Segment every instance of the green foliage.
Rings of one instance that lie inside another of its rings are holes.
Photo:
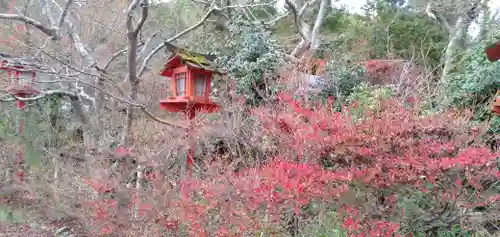
[[[13,138],[16,134],[14,120],[9,117],[10,116],[5,115],[1,117],[0,124],[0,138],[3,139],[8,140]]]
[[[3,116],[0,122],[0,137],[10,143],[15,144],[20,144],[24,149],[24,158],[26,163],[30,166],[35,166],[40,165],[43,160],[43,151],[48,147],[56,146],[55,141],[57,136],[56,132],[58,127],[64,125],[62,123],[64,119],[63,115],[58,113],[63,99],[59,97],[47,97],[35,102],[27,103],[25,109],[22,111],[13,105],[11,106],[12,114],[9,116]],[[20,134],[16,129],[16,122],[23,122],[24,126],[24,132]],[[53,111],[57,111],[56,115]]]
[[[44,126],[45,121],[38,114],[35,109],[30,108],[23,112],[20,110],[21,118],[25,121],[24,126],[24,131],[22,142],[24,146],[24,156],[26,164],[33,166],[39,165],[41,162],[41,151],[43,143],[47,136],[47,134],[45,134],[47,126]]]
[[[368,30],[369,34],[367,38],[371,47],[370,54],[370,58],[384,58],[388,56],[395,58],[412,59],[417,58],[419,63],[430,68],[434,68],[440,63],[443,50],[446,45],[448,40],[446,34],[427,17],[420,13],[415,13],[403,10],[395,11],[391,9],[383,9],[378,11],[377,20]]]
[[[25,219],[23,215],[20,211],[14,210],[9,207],[5,206],[0,206],[0,222],[7,222],[18,223],[22,223],[26,220]]]
[[[175,0],[170,2],[159,5],[155,12],[155,19],[165,24],[171,24],[169,27],[174,30],[182,30],[182,28],[187,27],[198,21],[200,16],[203,16],[204,13],[205,12],[198,8],[196,4],[191,1]],[[189,12],[189,15],[184,13]]]
[[[489,62],[485,56],[484,49],[487,44],[481,43],[476,45],[466,52],[463,57],[461,62],[456,67],[458,70],[451,74],[445,79],[444,86],[447,99],[443,102],[445,106],[452,106],[461,108],[472,107],[477,108],[477,116],[479,120],[482,120],[488,118],[490,114],[489,109],[489,102],[500,86],[500,64],[497,62]]]
[[[337,213],[333,212],[327,212],[320,217],[316,219],[304,227],[299,236],[304,237],[343,237],[347,236],[344,230],[340,227],[338,218],[337,217]]]
[[[356,54],[358,58],[362,59],[385,58],[399,58],[416,61],[420,65],[433,69],[438,66],[441,60],[443,50],[448,41],[447,34],[426,16],[421,13],[410,11],[406,9],[395,8],[391,5],[400,5],[397,1],[387,3],[378,3],[372,6],[367,6],[367,11],[374,13],[375,17],[371,18],[361,15],[355,14],[351,14],[341,9],[336,9],[332,11],[325,17],[325,21],[322,28],[322,33],[331,36],[327,38],[326,46],[330,50],[326,50],[329,54],[333,53],[330,49],[334,48],[336,53],[340,54],[347,53]]]
[[[361,84],[353,88],[352,93],[347,97],[346,102],[350,104],[355,104],[359,105],[350,112],[355,120],[362,119],[365,109],[371,112],[375,112],[380,109],[381,103],[384,100],[389,99],[395,95],[396,91],[395,89],[389,86],[373,86],[366,83],[361,83]]]
[[[348,15],[345,11],[344,9],[333,9],[329,14],[325,16],[324,22],[322,26],[322,31],[325,32],[336,32],[341,30],[348,26],[348,19],[349,21]]]
[[[380,101],[388,99],[394,96],[396,92],[395,89],[389,86],[373,86],[366,83],[362,83],[354,88],[352,92],[347,98],[347,103],[358,103],[359,106],[367,108],[373,111],[377,110],[380,106]]]
[[[471,237],[476,236],[478,235],[474,235],[474,232],[469,230],[463,230],[460,226],[456,225],[454,225],[448,228],[442,228],[438,229],[434,235],[434,236],[441,237]],[[422,237],[429,236],[429,234],[427,233],[415,232],[413,236],[418,237]]]
[[[277,78],[276,71],[282,63],[283,54],[277,41],[272,39],[270,33],[258,22],[249,22],[239,17],[231,24],[232,39],[222,51],[216,60],[216,63],[227,70],[231,78],[236,79],[236,92],[240,95],[245,97],[247,103],[254,105],[258,104],[263,100],[262,94],[274,93],[273,84]]]
[[[353,91],[355,87],[363,82],[365,70],[364,67],[357,65],[352,65],[330,61],[327,65],[327,73],[329,78],[333,78],[330,80],[325,80],[321,86],[322,92],[326,97],[333,96],[338,100],[344,101]]]
[[[272,4],[268,6],[262,6],[250,8],[246,9],[251,15],[258,19],[261,19],[265,21],[270,20],[269,16],[273,16],[277,14],[277,9],[274,7],[272,7]]]
[[[161,29],[161,35],[165,38],[169,38],[195,24],[201,19],[203,18],[207,10],[203,8],[198,4],[193,1],[179,0],[173,0],[175,1],[170,1],[159,4],[152,13],[155,20],[155,27],[153,28]],[[213,24],[205,24],[199,29],[191,32],[177,41],[176,43],[188,49],[202,53],[206,53],[208,50],[213,49],[215,43],[217,42],[216,35],[210,33],[215,31],[216,26]]]

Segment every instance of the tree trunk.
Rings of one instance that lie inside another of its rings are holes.
[[[128,49],[128,77],[130,85],[130,98],[132,101],[136,101],[138,92],[139,80],[137,70],[137,49],[138,35],[141,30],[144,23],[147,17],[149,4],[148,0],[142,0],[142,14],[141,18],[135,27],[133,25],[133,19],[132,12],[139,4],[139,0],[135,0],[128,8],[127,17],[127,21],[126,25],[127,27]],[[130,145],[129,137],[131,132],[132,128],[135,106],[129,105],[127,109],[125,127],[123,131],[120,144],[124,146]]]
[[[444,93],[444,87],[448,78],[449,73],[453,70],[454,64],[458,55],[466,50],[467,35],[468,29],[472,21],[473,20],[466,16],[462,16],[457,19],[457,21],[454,32],[450,37],[450,39],[445,51],[443,63],[443,68],[442,73],[439,80],[439,89],[438,100],[442,101],[446,103],[447,99],[446,97],[446,93]]]

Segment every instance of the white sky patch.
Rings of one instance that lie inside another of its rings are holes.
[[[349,12],[354,13],[363,14],[363,12],[362,8],[367,2],[367,0],[333,0],[332,6],[337,7],[345,7]],[[500,10],[500,0],[490,0],[489,3],[490,7],[490,11],[492,15],[495,14],[496,11]],[[469,34],[474,37],[479,33],[479,27],[477,23],[473,23],[470,27],[469,30]],[[285,0],[278,0],[276,5],[278,10],[279,11],[283,11],[284,9]],[[163,2],[168,2],[172,0],[158,0],[156,1]]]
[[[356,13],[362,13],[362,12],[361,8],[366,4],[367,0],[333,0],[331,4],[335,7],[340,7],[344,6],[349,12]],[[284,8],[285,0],[278,0],[277,3],[277,7],[279,11],[283,10]]]
[[[493,16],[496,12],[500,10],[500,0],[490,0],[489,2],[490,12],[491,16]],[[479,33],[480,29],[479,25],[476,23],[472,23],[470,27],[469,28],[469,33],[472,37],[476,37]],[[483,15],[484,14],[481,14],[478,19],[482,19]]]
[[[334,1],[333,6],[337,6],[340,7],[344,6],[349,12],[356,13],[360,14],[363,13],[362,8],[367,2],[366,0],[337,0],[339,1]]]

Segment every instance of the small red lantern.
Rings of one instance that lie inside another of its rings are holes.
[[[161,108],[171,112],[184,112],[190,121],[195,118],[196,112],[212,113],[218,111],[219,106],[210,100],[211,84],[213,73],[222,74],[211,60],[213,60],[213,57],[192,52],[167,43],[167,47],[173,54],[160,72],[161,76],[169,77],[172,81],[171,94],[167,99],[159,101]],[[194,142],[190,140],[189,149],[187,153],[186,166],[188,173],[194,162],[193,162],[195,151],[194,146]]]
[[[32,96],[41,93],[40,91],[33,87],[33,84],[36,80],[36,71],[40,69],[35,63],[29,62],[23,59],[14,57],[4,53],[0,53],[0,70],[4,70],[7,71],[10,81],[10,86],[5,90],[9,93],[21,98]],[[17,170],[16,174],[22,183],[24,180],[24,153],[22,149],[17,153],[17,163],[16,161]],[[26,102],[17,100],[16,103],[19,110],[24,110]],[[19,119],[19,133],[24,134],[24,121]]]
[[[487,57],[489,61],[494,62],[500,60],[500,42],[497,42],[490,45],[489,45],[485,48],[485,52]]]
[[[204,55],[188,51],[169,44],[170,48],[174,53],[169,59],[160,73],[161,76],[169,77],[172,81],[171,88],[171,95],[165,100],[160,101],[161,108],[171,112],[184,112],[197,111],[211,113],[218,111],[219,106],[210,100],[211,85],[212,77],[214,73],[220,74],[215,65],[211,61],[212,57],[208,55]]]
[[[42,93],[32,85],[36,82],[36,71],[40,68],[35,64],[0,52],[0,70],[4,70],[7,71],[10,81],[10,86],[6,88],[6,91],[18,97],[26,97],[34,95]],[[17,101],[18,106],[20,109],[24,108],[24,102],[20,101]]]

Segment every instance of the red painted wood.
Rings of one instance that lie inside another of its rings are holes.
[[[491,45],[486,48],[485,50],[488,60],[492,62],[500,60],[500,42],[498,42],[496,43]]]

